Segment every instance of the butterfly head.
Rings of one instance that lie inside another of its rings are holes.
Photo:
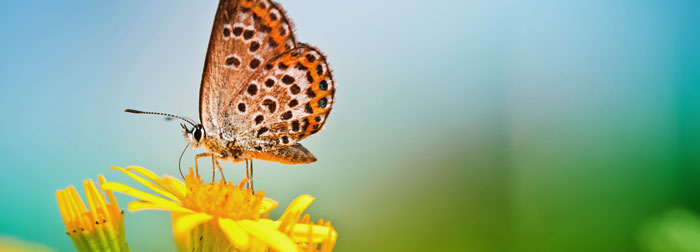
[[[196,124],[193,128],[189,129],[185,124],[181,124],[182,128],[183,128],[185,137],[187,140],[190,146],[195,147],[199,147],[199,146],[203,141],[206,137],[206,133],[202,125],[203,124]]]

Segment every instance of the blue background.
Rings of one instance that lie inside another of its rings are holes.
[[[296,196],[307,192],[318,198],[309,210],[313,218],[331,219],[339,233],[337,251],[648,251],[692,247],[700,237],[697,211],[700,207],[700,29],[698,1],[282,1],[289,17],[295,22],[297,40],[315,45],[327,54],[338,86],[336,104],[324,130],[302,142],[320,161],[298,167],[256,161],[256,186],[281,203],[273,218]],[[185,144],[178,123],[121,112],[127,107],[198,117],[198,91],[206,48],[217,2],[209,1],[102,1],[0,1],[0,102],[4,145],[0,145],[3,175],[0,179],[0,233],[44,244],[60,251],[71,250],[55,201],[55,190],[104,173],[108,179],[134,184],[125,176],[108,168],[112,166],[140,165],[161,174],[177,174],[177,158]],[[166,212],[141,212],[126,215],[127,239],[133,251],[174,249]],[[225,163],[226,175],[237,180],[243,176],[243,166]],[[195,151],[188,151],[184,164],[191,165]],[[122,206],[133,199],[119,196]]]

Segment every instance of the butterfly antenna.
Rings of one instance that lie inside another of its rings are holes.
[[[180,119],[187,122],[193,126],[194,126],[198,125],[191,119],[186,117],[178,116],[170,114],[157,112],[149,112],[131,109],[125,109],[124,112],[130,113],[141,114],[145,114],[158,115],[165,116],[167,117]]]
[[[185,177],[182,172],[181,167],[181,161],[183,156],[189,145],[188,143],[183,150],[179,158],[178,164],[178,168],[182,178],[183,178],[184,181],[185,179]]]

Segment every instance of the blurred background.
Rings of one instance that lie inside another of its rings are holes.
[[[315,164],[292,166],[256,161],[256,187],[281,203],[273,216],[277,218],[297,195],[308,193],[318,198],[308,211],[313,218],[331,219],[340,235],[335,251],[700,251],[700,67],[700,1],[380,1],[280,1],[296,25],[297,40],[315,45],[327,54],[338,85],[335,108],[324,130],[301,142],[320,159]],[[3,174],[0,178],[0,236],[43,244],[57,251],[73,251],[57,209],[55,190],[104,174],[109,179],[136,185],[109,166],[141,165],[159,174],[177,174],[177,159],[185,143],[178,123],[160,118],[122,113],[126,107],[198,117],[198,93],[203,63],[217,1],[160,1],[4,1],[0,2],[0,102],[4,145],[0,145]],[[132,251],[174,251],[168,213],[152,211],[126,214],[126,236]],[[223,163],[226,175],[236,181],[243,177],[244,166]],[[187,151],[183,164],[190,166],[197,151]],[[132,198],[121,195],[117,198],[124,207]]]

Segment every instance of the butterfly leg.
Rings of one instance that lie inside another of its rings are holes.
[[[250,187],[253,192],[254,195],[255,190],[254,192],[253,179],[253,159],[250,159]]]
[[[223,180],[226,181],[226,180],[223,173],[222,169],[217,159],[218,158],[220,158],[214,154],[211,154],[213,170],[215,166],[216,167],[217,167],[220,173]]]
[[[212,165],[212,183],[216,182],[215,181],[216,168],[215,163],[216,162],[215,159],[214,155],[212,153],[211,157]]]
[[[246,182],[247,188],[250,188],[250,180],[249,167],[248,169],[249,165],[248,159],[245,160],[246,164],[245,170],[246,172],[246,177],[247,181]]]
[[[195,170],[197,175],[199,175],[198,170],[198,164],[197,160],[200,158],[205,157],[207,157],[211,154],[207,153],[200,153],[195,156],[194,164],[195,162]]]
[[[246,175],[248,187],[249,188],[254,192],[253,181],[253,160],[251,159],[246,159]]]

